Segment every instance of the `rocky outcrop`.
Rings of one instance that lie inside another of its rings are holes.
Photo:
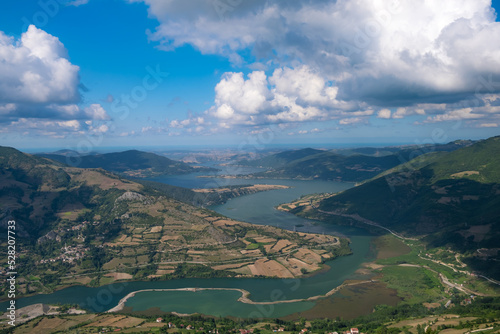
[[[41,244],[47,241],[51,240],[55,240],[58,242],[62,241],[61,240],[61,238],[55,231],[51,231],[46,234],[38,239],[36,243]]]
[[[115,202],[124,201],[141,201],[143,202],[148,199],[145,196],[135,192],[128,191],[124,193],[124,194],[117,198]]]

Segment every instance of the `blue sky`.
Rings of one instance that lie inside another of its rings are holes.
[[[498,135],[500,121],[500,47],[500,28],[495,11],[500,1],[466,0],[448,0],[434,3],[403,0],[392,3],[366,0],[332,1],[239,0],[193,1],[171,0],[26,0],[0,3],[0,144],[22,148],[48,147],[87,150],[115,146],[247,145],[297,144],[306,145],[357,143],[421,143],[449,141],[461,138],[477,139]]]

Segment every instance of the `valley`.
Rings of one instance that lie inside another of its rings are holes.
[[[410,307],[412,316],[438,314],[470,305],[484,298],[499,298],[499,282],[488,272],[479,272],[469,265],[471,259],[480,258],[484,261],[492,261],[495,247],[488,247],[487,240],[496,240],[494,223],[473,224],[459,232],[478,245],[476,253],[457,248],[453,241],[439,246],[440,235],[391,224],[366,210],[364,196],[345,197],[383,181],[395,188],[398,197],[402,185],[424,184],[422,180],[408,182],[400,179],[420,177],[430,165],[435,172],[430,181],[435,193],[442,196],[460,191],[464,201],[487,201],[485,188],[491,189],[495,201],[496,178],[489,172],[470,165],[464,173],[459,170],[442,171],[440,163],[477,144],[464,142],[437,152],[419,155],[415,160],[389,169],[356,185],[337,181],[303,180],[310,178],[272,171],[228,176],[222,171],[208,175],[199,172],[181,177],[173,184],[157,183],[165,177],[159,174],[145,174],[146,180],[126,178],[128,171],[117,174],[97,168],[78,168],[4,149],[2,177],[10,182],[9,191],[2,193],[3,199],[19,212],[26,206],[42,206],[45,211],[28,210],[19,220],[22,232],[31,242],[21,244],[19,293],[26,298],[19,299],[19,306],[55,301],[91,312],[111,311],[137,317],[171,314],[182,314],[175,322],[196,319],[197,315],[251,318],[278,318],[289,326],[304,318],[312,329],[318,317],[337,318],[376,324],[388,328],[397,328],[399,322],[389,323],[378,318],[361,320],[371,310],[382,317],[386,309],[398,310]],[[120,287],[105,304],[82,300],[112,286]],[[479,179],[485,186],[464,193],[461,182],[465,178]],[[324,156],[323,152],[306,150],[297,152],[300,160],[310,154]],[[244,324],[265,331],[264,323]],[[385,198],[383,187],[376,186],[378,198]],[[337,205],[344,198],[350,198],[349,207]],[[422,322],[441,326],[437,318]],[[45,225],[40,215],[51,218],[52,223]],[[73,316],[56,311],[58,316],[69,319]],[[494,138],[486,148],[496,150]],[[209,302],[213,297],[222,302],[218,305]],[[279,291],[279,295],[269,297],[269,291]],[[408,172],[408,163],[418,167]],[[38,221],[38,225],[29,225],[26,221]],[[481,141],[479,154],[485,149]],[[296,283],[301,289],[290,289]],[[355,168],[353,173],[366,173]],[[243,160],[237,164],[253,164]],[[398,155],[388,151],[385,156]],[[35,187],[41,180],[44,186]]]

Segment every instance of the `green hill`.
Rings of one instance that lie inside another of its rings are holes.
[[[7,216],[15,217],[19,224],[20,234],[29,239],[36,240],[63,219],[71,216],[72,220],[89,212],[93,212],[112,221],[116,213],[108,211],[107,203],[112,199],[129,190],[141,190],[145,193],[161,196],[196,206],[203,206],[223,203],[229,199],[240,195],[245,192],[245,186],[233,186],[228,188],[234,192],[224,193],[224,197],[216,193],[199,193],[190,189],[149,181],[137,179],[132,181],[99,168],[83,168],[69,167],[61,162],[39,156],[26,154],[9,147],[0,147],[0,200],[2,204],[0,208],[0,218]],[[154,162],[159,163],[169,159],[147,153],[136,151],[131,151],[115,154],[109,154],[104,157],[94,156],[97,160],[86,159],[82,165],[96,167],[96,161],[111,169],[115,168],[121,171],[128,170],[116,161],[114,165],[111,159],[115,155],[122,159],[140,156],[152,158],[146,162],[138,162],[129,164],[133,168],[142,168],[144,163]],[[152,164],[156,171],[160,168],[157,164]],[[58,156],[59,160],[63,161],[66,156]]]
[[[359,182],[375,177],[381,173],[421,155],[428,154],[428,152],[445,152],[452,151],[471,144],[471,141],[457,141],[448,144],[401,146],[403,147],[345,149],[328,151],[309,149],[287,151],[250,161],[240,161],[239,164],[271,168],[270,170],[254,174],[255,177],[333,180]]]
[[[324,200],[319,207],[326,211],[341,210],[347,213],[358,213],[362,216],[398,230],[414,234],[422,234],[436,232],[450,226],[495,223],[500,216],[500,212],[494,204],[500,201],[500,163],[500,137],[494,137],[448,153],[435,153],[417,158],[357,187],[348,190]]]
[[[444,156],[437,162],[429,166],[433,170],[434,174],[433,181],[445,179],[468,179],[484,183],[500,183],[500,135],[477,143],[476,144],[456,151],[450,154]]]
[[[464,252],[473,252],[480,248],[497,249],[500,241],[500,137],[494,137],[451,152],[439,152],[423,155],[405,164],[399,166],[363,184],[322,200],[319,205],[319,210],[344,214],[358,214],[362,217],[371,220],[395,231],[408,235],[424,236],[430,246],[441,246],[448,245]],[[318,219],[341,221],[348,221],[350,219],[332,215],[321,215],[317,213],[307,213],[308,216],[315,215]],[[296,214],[307,214],[298,207]],[[482,262],[476,258],[476,265]]]
[[[270,155],[265,157],[253,160],[239,160],[238,164],[246,166],[260,167],[271,168],[277,168],[282,167],[289,163],[302,158],[313,156],[317,154],[323,153],[326,151],[309,148],[297,150],[286,151],[275,154]]]
[[[330,152],[323,152],[311,156],[307,156],[293,161],[280,168],[255,174],[260,177],[297,178],[331,180],[354,181],[361,181],[374,176],[387,169],[400,164],[399,158],[395,155],[380,157],[375,157],[360,155],[345,156]]]
[[[358,186],[320,200],[318,206],[313,208],[309,205],[296,205],[292,212],[298,215],[335,223],[348,224],[357,223],[349,215],[358,215],[403,235],[423,237],[429,248],[445,246],[453,248],[467,255],[465,260],[471,267],[500,279],[500,268],[497,264],[500,258],[500,137],[493,137],[458,149],[451,152],[435,152],[421,155],[414,159],[391,169]]]
[[[156,154],[134,150],[114,153],[88,155],[82,156],[54,154],[41,154],[40,156],[47,158],[76,167],[85,168],[101,168],[110,171],[136,177],[150,177],[162,175],[173,175],[186,174],[196,172],[203,172],[214,171],[215,169],[203,167],[196,168],[182,162],[173,160]]]

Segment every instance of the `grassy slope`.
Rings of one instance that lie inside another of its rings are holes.
[[[444,156],[436,162],[428,166],[433,170],[434,174],[432,181],[447,179],[465,178],[483,183],[500,183],[500,136],[479,142],[474,145],[458,150],[450,154]],[[468,175],[454,176],[454,174],[467,171],[476,172],[480,174],[471,173]]]
[[[404,166],[399,166],[391,171],[359,186],[323,200],[318,207],[325,211],[338,211],[352,214],[357,213],[363,217],[372,220],[397,231],[412,235],[426,235],[426,239],[430,246],[450,245],[463,252],[473,252],[479,248],[497,248],[500,240],[500,170],[500,137],[494,137],[449,153],[435,153],[420,157]],[[474,262],[475,268],[485,270],[495,277],[500,277],[498,266],[491,266],[492,259],[486,260],[475,256],[470,262]],[[328,216],[323,219],[334,219]],[[486,232],[475,232],[481,229]]]

